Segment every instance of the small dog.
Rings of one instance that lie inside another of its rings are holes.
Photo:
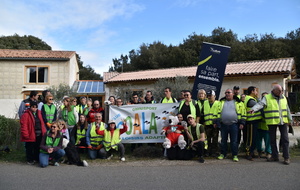
[[[73,165],[82,166],[87,167],[88,165],[88,164],[85,160],[81,160],[80,157],[80,156],[75,146],[71,143],[69,143],[69,140],[65,138],[63,138],[63,145],[62,145],[65,151],[67,159],[68,159],[68,164]]]

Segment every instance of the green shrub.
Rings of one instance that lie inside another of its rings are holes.
[[[20,125],[18,120],[12,119],[7,118],[2,115],[0,115],[0,145],[1,149],[7,146],[15,149],[20,147]]]

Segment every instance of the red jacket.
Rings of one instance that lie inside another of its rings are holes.
[[[35,120],[33,115],[29,108],[24,113],[21,117],[20,121],[21,127],[21,141],[24,142],[35,142],[36,140],[35,130],[34,126],[35,124]],[[41,135],[44,135],[46,132],[45,124],[44,123],[41,112],[40,110],[37,110],[37,115],[40,120],[41,124]]]
[[[104,109],[101,107],[97,108],[99,109],[92,108],[88,113],[87,118],[88,123],[92,123],[95,122],[95,114],[98,113],[102,113],[102,119],[104,122]]]

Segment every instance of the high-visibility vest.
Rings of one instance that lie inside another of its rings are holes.
[[[82,132],[80,128],[78,129],[77,130],[76,141],[75,145],[77,145],[81,138],[85,138],[86,136],[86,129],[83,129]]]
[[[52,123],[54,118],[55,110],[56,112],[56,108],[52,103],[50,106],[47,104],[43,104],[44,110],[45,110],[46,116],[48,123]]]
[[[175,99],[172,97],[168,100],[166,97],[162,99],[164,100],[161,101],[161,103],[176,103]]]
[[[219,101],[215,100],[213,104],[211,107],[209,101],[207,100],[205,100],[203,105],[204,109],[204,117],[205,125],[212,125],[213,123],[213,118],[217,117],[216,116],[219,104]]]
[[[280,119],[281,117],[284,123],[288,123],[287,108],[287,100],[285,96],[283,94],[282,96],[279,100],[279,105],[276,99],[274,98],[272,94],[268,94],[265,96],[267,104],[266,105],[264,108],[264,113],[267,126],[268,125],[276,125],[280,123]]]
[[[105,129],[104,132],[104,139],[103,144],[106,150],[106,151],[110,151],[108,150],[113,149],[118,150],[118,145],[121,141],[120,136],[120,129],[118,128],[116,129],[115,129],[112,136],[111,137],[111,133],[110,131]]]
[[[243,119],[247,120],[246,119],[246,114],[245,107],[243,103],[244,102],[240,102],[234,101],[235,105],[236,112],[238,117],[238,120]],[[219,101],[219,106],[218,111],[217,118],[221,118],[221,114],[223,109],[224,104],[226,100],[223,100]]]
[[[55,138],[54,142],[53,139],[53,138],[48,136],[49,132],[48,130],[45,143],[47,147],[56,147],[58,146],[61,139],[61,137]],[[45,153],[49,153],[45,151],[43,151],[45,150],[40,149],[40,152]],[[59,132],[61,135],[62,137],[62,134],[63,133]]]
[[[82,105],[80,104],[76,106],[76,109],[79,115],[80,114],[87,115],[89,110],[84,108],[87,108],[87,104],[82,107]]]
[[[91,125],[90,136],[90,141],[91,145],[95,145],[98,146],[103,141],[103,137],[102,135],[98,135],[96,132],[96,126],[94,121]],[[105,128],[104,124],[102,121],[100,125],[100,130],[104,130]]]
[[[246,121],[252,121],[259,120],[263,117],[262,116],[260,111],[256,112],[253,114],[249,113],[248,111],[252,110],[251,109],[251,107],[247,107],[248,101],[251,99],[255,101],[256,103],[257,101],[257,100],[251,96],[247,95],[246,95],[244,103],[244,105],[246,109]]]
[[[200,128],[201,124],[197,123],[196,126],[196,132],[197,138],[199,138],[201,133],[200,132]],[[193,126],[188,126],[188,130],[192,138],[192,141],[197,140],[199,139],[194,139],[192,133],[191,129],[192,127]]]
[[[191,113],[194,117],[195,119],[196,117],[196,108],[193,102],[195,101],[193,100],[192,99],[189,103],[190,111],[190,115]],[[185,101],[181,101],[179,107],[179,114],[181,109],[183,105],[184,103],[185,105]]]
[[[73,126],[76,125],[76,119],[74,113],[74,107],[76,106],[72,105],[71,107],[71,111],[69,112],[66,107],[65,109],[64,107],[62,117],[64,121],[66,121],[69,126]]]

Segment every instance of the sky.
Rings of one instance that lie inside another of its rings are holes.
[[[131,50],[138,50],[143,43],[148,44],[159,41],[167,45],[178,45],[194,33],[209,36],[214,29],[221,27],[234,32],[241,39],[250,34],[262,35],[271,33],[278,37],[284,37],[287,33],[300,28],[300,0],[294,0],[1,0],[0,9],[0,36],[21,35],[31,35],[39,38],[51,46],[53,50],[76,51],[85,65],[90,65],[95,71],[103,76],[103,72],[107,72],[112,63],[112,59],[118,58],[122,55],[128,55]]]

